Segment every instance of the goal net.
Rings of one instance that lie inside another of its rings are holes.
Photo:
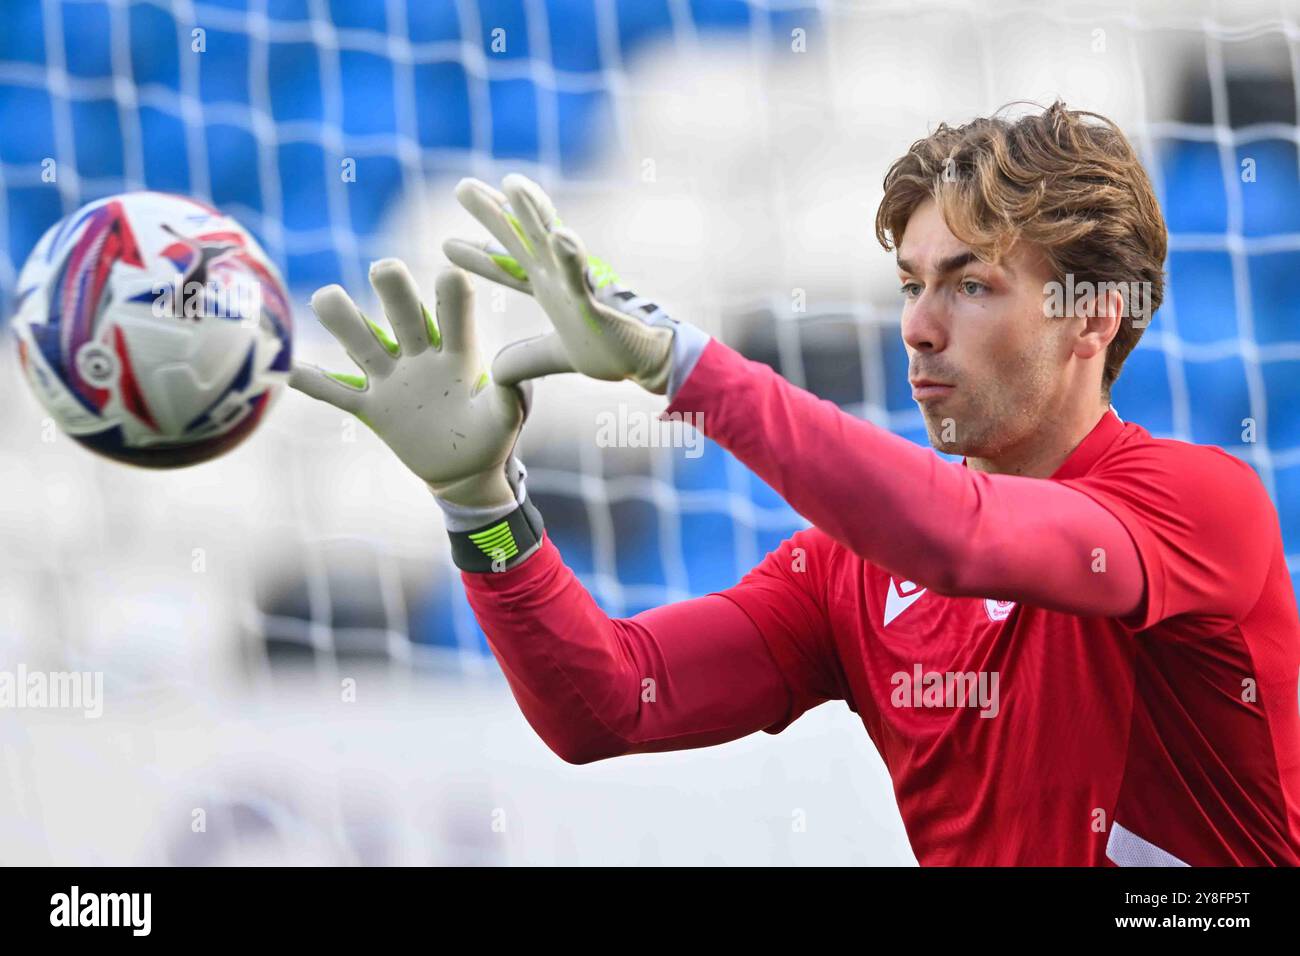
[[[1296,105],[1300,71],[1296,2],[779,2],[775,0],[391,0],[361,4],[306,0],[24,1],[7,7],[0,59],[0,313],[12,309],[17,270],[43,230],[87,201],[144,187],[194,195],[239,218],[278,262],[294,294],[296,355],[342,370],[348,360],[305,308],[313,289],[336,281],[373,310],[367,263],[396,254],[431,288],[444,237],[480,235],[450,195],[457,178],[525,172],[552,193],[562,214],[632,287],[811,391],[920,443],[926,436],[908,389],[892,260],[875,245],[871,227],[886,166],[939,121],[962,121],[1017,100],[1066,103],[1112,116],[1130,135],[1153,178],[1170,227],[1167,298],[1114,388],[1117,412],[1157,435],[1219,445],[1254,466],[1281,512],[1290,572],[1300,574],[1300,191]],[[553,767],[511,705],[449,561],[439,510],[379,440],[342,414],[292,392],[282,396],[257,435],[225,459],[173,473],[144,473],[97,459],[51,428],[12,364],[0,387],[0,484],[0,669],[102,674],[103,722],[48,710],[0,708],[0,860],[6,862],[398,861],[586,859],[599,840],[579,822],[501,842],[479,824],[520,775],[545,792]],[[805,521],[725,451],[688,430],[654,430],[662,399],[574,378],[542,380],[520,449],[534,497],[562,554],[607,612],[623,615],[729,586]],[[736,760],[791,787],[828,771],[849,795],[831,811],[840,838],[778,850],[735,831],[736,857],[753,861],[909,860],[880,771],[776,770],[740,743]],[[545,326],[531,300],[477,284],[483,353]],[[677,848],[648,804],[656,840],[630,833],[603,842],[618,859],[700,860],[688,838]],[[424,714],[412,728],[381,708],[367,737],[339,700],[364,709],[368,692]],[[195,850],[193,814],[207,808],[244,836],[223,848]],[[592,793],[627,793],[640,765],[563,779]],[[655,780],[701,780],[700,761],[663,756]],[[409,769],[414,759],[438,762],[432,781]],[[300,733],[302,714],[327,731]],[[303,771],[286,785],[283,760]],[[856,737],[854,761],[873,759]]]

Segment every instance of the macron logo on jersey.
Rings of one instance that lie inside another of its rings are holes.
[[[927,589],[909,581],[897,582],[891,577],[886,599],[883,625],[887,626],[896,618],[925,594]]]

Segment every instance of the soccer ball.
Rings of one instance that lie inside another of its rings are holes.
[[[121,462],[156,468],[178,467],[208,460],[234,447],[251,433],[287,380],[291,362],[291,317],[289,300],[278,271],[254,239],[233,219],[193,199],[155,192],[133,192],[92,202],[52,227],[38,243],[19,276],[14,327],[21,366],[35,394],[60,428],[87,448]]]

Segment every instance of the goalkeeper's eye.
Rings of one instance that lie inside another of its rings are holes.
[[[907,298],[915,298],[920,292],[920,287],[919,283],[913,282],[905,282],[900,288],[900,294]]]
[[[983,291],[987,291],[988,286],[981,282],[971,279],[964,279],[960,284],[962,291],[968,295],[974,296]]]

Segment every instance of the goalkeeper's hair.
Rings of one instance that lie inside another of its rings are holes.
[[[1075,282],[1147,283],[1150,294],[1148,320],[1163,300],[1167,229],[1150,180],[1127,138],[1113,121],[1096,113],[1069,109],[1059,100],[1040,112],[1012,120],[998,116],[1014,104],[955,128],[942,122],[932,134],[915,142],[889,169],[876,219],[876,237],[888,252],[900,241],[910,216],[922,202],[933,197],[949,230],[983,259],[996,263],[1018,239],[1036,245],[1045,254],[1058,281],[1072,273]],[[1108,348],[1101,385],[1107,396],[1121,366],[1136,345],[1146,323],[1124,319]],[[1125,294],[1126,314],[1132,305]]]

